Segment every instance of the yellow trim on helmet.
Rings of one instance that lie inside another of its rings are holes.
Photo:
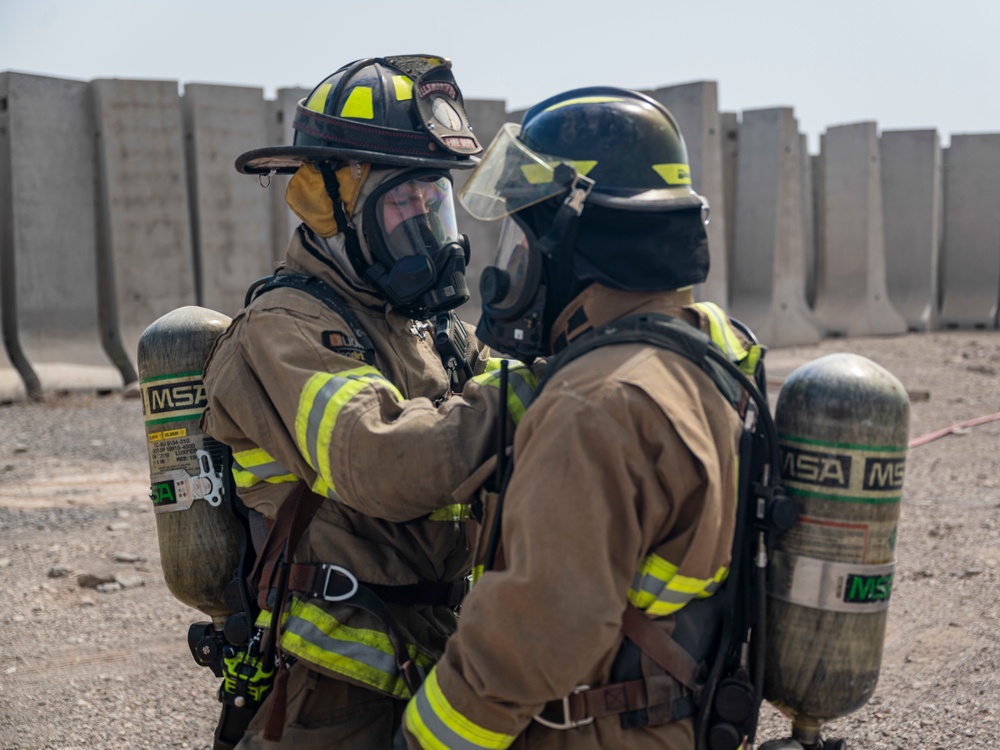
[[[397,101],[404,101],[412,99],[412,93],[413,81],[408,76],[402,75],[393,75],[392,80]]]
[[[351,92],[341,111],[340,116],[346,118],[371,120],[374,116],[373,105],[373,96],[371,87],[361,86],[356,86]]]
[[[624,101],[624,97],[610,96],[589,96],[587,97],[581,97],[560,102],[550,106],[544,111],[548,112],[563,107],[578,104],[603,103],[610,102]]]
[[[318,87],[309,99],[305,106],[309,110],[314,111],[321,114],[324,113],[326,100],[332,88],[332,83],[324,83]]]
[[[552,162],[547,165],[535,164],[525,164],[521,166],[522,173],[528,183],[533,185],[552,182],[555,168],[561,162]],[[580,175],[585,176],[599,163],[595,160],[578,161],[564,160],[564,163],[568,164],[574,167]]]
[[[666,164],[656,164],[652,165],[652,169],[669,185],[691,185],[691,179],[689,165],[681,163],[668,163]]]

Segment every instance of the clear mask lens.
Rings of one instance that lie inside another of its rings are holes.
[[[379,196],[376,208],[376,215],[386,248],[392,257],[396,259],[414,255],[432,255],[440,248],[459,239],[451,181],[444,177],[427,177],[409,180],[396,185]]]
[[[510,309],[520,301],[529,277],[529,267],[530,259],[528,239],[518,224],[508,216],[502,226],[495,266],[499,269],[506,272],[509,283],[506,293],[502,299],[492,304],[498,310]]]

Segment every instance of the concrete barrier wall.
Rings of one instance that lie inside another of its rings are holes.
[[[906,332],[906,322],[889,300],[886,284],[885,251],[877,130],[874,121],[830,127],[824,136],[823,193],[823,248],[817,264],[817,286],[815,311],[829,334],[854,336]]]
[[[744,111],[741,125],[737,181],[738,204],[736,214],[734,261],[730,283],[731,313],[751,327],[759,338],[771,347],[816,343],[822,337],[822,328],[807,306],[805,298],[805,222],[801,164],[803,157],[797,123],[791,108]]]
[[[87,82],[15,73],[3,74],[0,95],[6,103],[3,132],[5,159],[3,201],[9,220],[4,222],[3,272],[6,286],[4,320],[10,329],[8,347],[33,398],[41,391],[114,390],[124,386],[124,378],[104,352],[100,337],[95,213],[94,140]]]
[[[937,325],[938,282],[937,278],[939,249],[942,239],[942,178],[940,138],[935,130],[882,131],[880,139],[885,235],[887,286],[891,301],[904,317],[910,331],[933,330]]]
[[[675,117],[685,140],[691,169],[692,187],[708,199],[711,209],[711,220],[707,228],[711,263],[708,279],[696,291],[697,298],[716,302],[724,307],[728,304],[729,286],[728,252],[726,242],[726,213],[723,168],[722,131],[718,107],[718,87],[715,81],[703,81],[657,89],[647,93],[667,108]]]
[[[289,235],[299,222],[284,204],[285,177],[258,178],[236,174],[232,163],[243,150],[292,140],[291,120],[305,89],[283,89],[270,101],[256,88],[189,84],[182,100],[175,81],[96,80],[91,83],[0,72],[0,310],[5,346],[0,353],[0,402],[76,387],[103,389],[135,385],[135,346],[144,328],[166,312],[187,304],[202,304],[233,315],[247,286],[283,258]],[[833,127],[820,138],[820,153],[810,156],[788,107],[752,111],[718,114],[714,82],[660,88],[652,93],[675,113],[687,141],[695,186],[711,200],[712,283],[698,289],[699,297],[726,303],[772,346],[816,340],[818,320],[828,335],[891,334],[932,325],[936,313],[944,326],[996,326],[1000,282],[1000,134],[953,136],[951,149],[941,150],[936,132],[889,131],[879,140],[875,122]],[[473,240],[469,279],[472,299],[459,313],[472,323],[479,318],[478,276],[494,256],[502,222],[480,223],[460,211],[461,227]],[[524,111],[507,111],[503,100],[467,101],[476,132],[486,147],[505,121],[519,121]],[[890,302],[890,295],[907,311],[905,319]],[[456,188],[468,177],[456,172]],[[935,260],[935,237],[942,240]]]
[[[250,281],[271,273],[273,263],[272,210],[271,196],[261,188],[256,179],[238,173],[234,167],[234,155],[270,143],[273,112],[264,100],[262,89],[198,84],[185,86],[183,100],[192,224],[196,258],[197,304],[233,317],[242,308],[246,289]]]
[[[1000,290],[1000,170],[1000,133],[952,136],[944,174],[944,198],[945,224],[941,263],[941,303],[940,322],[942,327],[995,328]]]
[[[98,171],[101,196],[98,226],[102,317],[105,324],[105,347],[116,363],[130,364],[133,376],[138,341],[145,328],[166,313],[181,306],[195,304],[194,259],[185,159],[181,105],[177,82],[100,79],[91,82],[98,134]]]

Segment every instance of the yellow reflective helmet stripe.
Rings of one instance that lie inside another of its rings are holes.
[[[335,490],[330,464],[330,442],[337,419],[344,406],[355,396],[369,386],[376,383],[388,389],[397,400],[402,401],[401,393],[375,368],[368,365],[338,373],[316,373],[309,379],[301,392],[295,422],[296,438],[300,451],[307,462],[317,473],[323,485],[314,484],[314,488],[319,487],[324,491],[319,493],[332,497]]]
[[[340,116],[345,118],[362,119],[374,119],[372,88],[364,86],[356,86],[350,93],[341,110]]]
[[[546,165],[538,164],[526,164],[521,166],[521,171],[526,181],[530,184],[541,184],[553,182],[554,170],[560,163],[565,163],[574,167],[580,175],[586,176],[599,163],[595,160],[591,160],[573,161],[568,159],[561,162],[551,162]]]
[[[624,97],[610,96],[588,96],[586,97],[580,97],[556,103],[545,110],[546,112],[554,110],[562,107],[579,104],[602,103],[620,101],[624,101]]]
[[[634,606],[652,616],[662,616],[676,612],[694,598],[706,598],[716,592],[728,575],[729,569],[725,566],[720,567],[712,578],[702,579],[679,575],[677,566],[654,553],[649,553],[635,576],[628,593],[628,599]]]
[[[321,608],[295,597],[292,602],[282,629],[281,647],[285,651],[322,668],[344,676],[401,699],[413,697],[397,665],[392,643],[386,634],[378,630],[349,627]],[[412,645],[407,645],[407,651],[422,678],[434,663],[431,658]]]
[[[297,477],[280,464],[263,449],[256,448],[243,451],[234,451],[233,456],[233,463],[232,472],[237,488],[246,489],[262,482],[273,484],[299,481]]]
[[[400,75],[393,75],[392,79],[396,101],[404,101],[412,99],[412,93],[413,81],[408,76]]]
[[[691,179],[689,165],[681,163],[665,163],[663,164],[653,164],[652,169],[663,179],[665,183],[672,186],[683,185],[691,185]]]
[[[404,716],[405,726],[425,750],[505,750],[514,742],[516,736],[490,730],[477,724],[457,711],[450,703],[438,684],[436,670],[432,670],[416,696],[407,706]]]
[[[321,114],[325,112],[325,108],[326,100],[332,88],[332,83],[324,83],[317,87],[315,91],[306,103],[305,108]]]
[[[508,410],[515,425],[518,424],[532,400],[539,383],[539,378],[532,373],[523,363],[508,368],[508,383],[507,404]],[[488,363],[486,372],[474,377],[473,381],[482,386],[500,388],[500,370],[490,368]]]

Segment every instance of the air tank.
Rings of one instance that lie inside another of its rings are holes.
[[[177,600],[211,617],[215,628],[221,630],[231,609],[225,602],[224,591],[239,565],[242,528],[224,501],[225,447],[201,431],[198,423],[207,403],[202,377],[205,362],[217,338],[228,329],[231,318],[203,307],[187,306],[176,309],[156,320],[143,332],[138,345],[138,363],[151,486],[150,498],[153,504],[162,569],[168,589]]]
[[[820,729],[825,722],[852,713],[864,705],[873,694],[878,680],[894,571],[895,549],[909,429],[909,399],[898,379],[873,361],[851,353],[830,354],[799,367],[785,380],[778,397],[775,420],[780,442],[782,483],[799,510],[797,524],[778,538],[769,569],[764,697],[792,720],[792,741],[787,746],[821,747]]]

